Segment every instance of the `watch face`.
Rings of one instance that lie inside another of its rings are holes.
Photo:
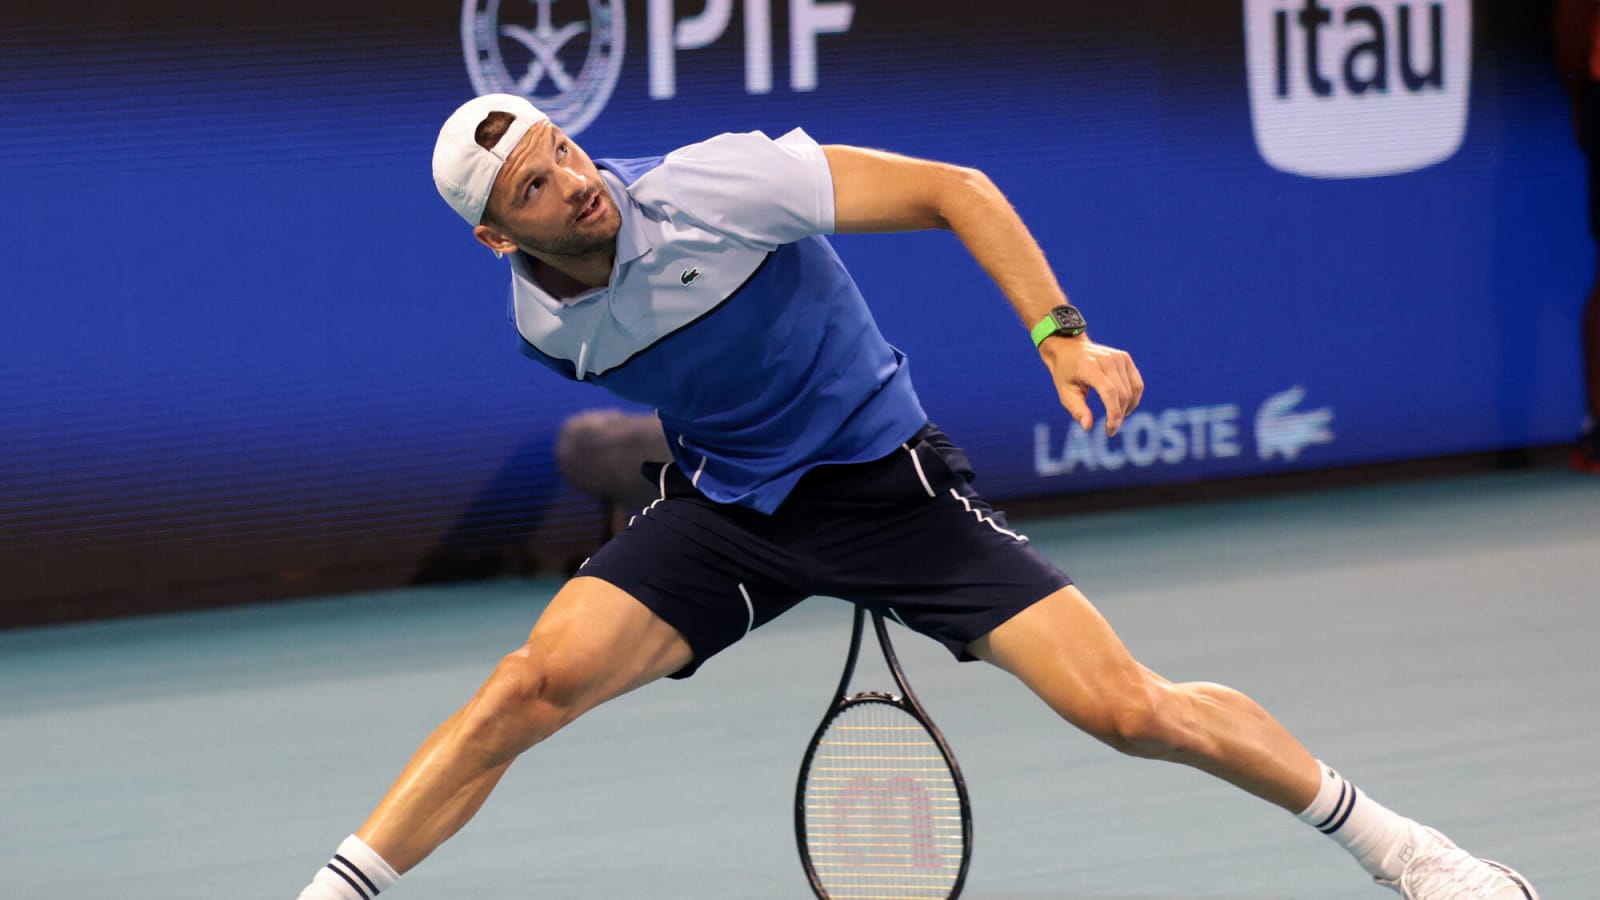
[[[1077,309],[1070,307],[1059,307],[1052,310],[1052,315],[1058,327],[1063,330],[1079,330],[1086,327],[1086,321]]]

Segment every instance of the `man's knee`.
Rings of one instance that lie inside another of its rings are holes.
[[[495,765],[511,759],[569,723],[585,710],[583,702],[587,680],[576,667],[561,664],[529,645],[503,657],[469,708],[463,727],[466,742],[484,756],[486,764]]]
[[[1167,759],[1189,754],[1198,748],[1186,695],[1172,685],[1147,678],[1136,680],[1117,690],[1106,702],[1106,708],[1095,736],[1121,752],[1142,758]]]

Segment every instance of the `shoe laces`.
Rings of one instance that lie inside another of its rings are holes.
[[[1442,852],[1418,857],[1406,869],[1401,879],[1402,895],[1409,900],[1490,900],[1506,887],[1511,886],[1498,870],[1458,848],[1452,848]]]

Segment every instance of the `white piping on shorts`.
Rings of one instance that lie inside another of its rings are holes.
[[[640,512],[639,515],[647,514],[652,508],[666,499],[666,488],[665,484],[667,469],[670,463],[662,466],[659,482],[660,497],[653,501]],[[638,515],[630,517],[626,527],[631,527]]]
[[[744,635],[748,635],[753,628],[754,620],[754,613],[752,600],[744,584],[742,582],[737,585],[739,590],[747,607],[748,618],[747,619],[747,626]]]
[[[583,381],[585,374],[585,366],[590,344],[586,342],[581,342],[576,364],[576,378]]]
[[[705,467],[708,456],[703,455],[695,471],[691,477],[691,485],[698,488],[698,481]],[[680,434],[677,438],[677,444],[684,449],[688,449],[684,436]]]
[[[904,621],[898,613],[893,607],[886,607],[887,610],[892,618],[904,627],[911,628]]]
[[[910,455],[918,477],[929,497],[935,497],[936,493],[931,486],[926,476],[917,454],[909,444],[902,444],[902,448]]]
[[[1027,542],[1028,538],[1024,535],[999,526],[989,517],[984,515],[978,510],[974,509],[968,500],[952,488],[949,492],[951,496],[963,505],[967,511],[971,513],[981,522],[988,525],[996,531],[1009,537],[1019,542]]]

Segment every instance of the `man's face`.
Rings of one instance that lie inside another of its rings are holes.
[[[611,250],[621,223],[620,213],[591,159],[553,123],[545,120],[529,129],[503,165],[492,188],[481,228],[511,239],[521,249],[539,258],[561,257],[574,258]]]

